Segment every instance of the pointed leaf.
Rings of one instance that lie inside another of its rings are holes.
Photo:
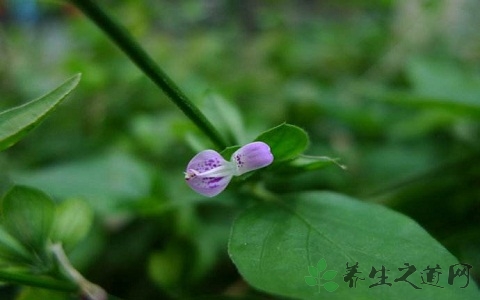
[[[14,144],[30,131],[37,126],[47,117],[47,115],[53,111],[77,85],[80,79],[80,74],[77,74],[49,93],[42,97],[29,102],[25,104],[0,113],[0,150],[6,149]]]
[[[270,146],[274,159],[274,163],[292,159],[301,154],[307,147],[309,142],[307,133],[302,129],[296,126],[284,123],[265,132],[258,136],[255,140],[264,142]]]
[[[416,299],[421,292],[422,299],[479,299],[479,292],[472,279],[466,288],[448,285],[446,276],[439,278],[443,289],[421,284],[420,271],[429,266],[439,264],[445,272],[452,265],[457,264],[458,260],[414,221],[396,212],[379,205],[365,203],[342,195],[325,192],[310,192],[282,197],[275,201],[260,203],[248,209],[235,220],[229,243],[229,254],[244,279],[254,287],[273,294],[300,299],[314,299],[318,297],[318,289],[305,287],[305,267],[322,258],[326,260],[329,269],[342,273],[346,272],[346,263],[353,264],[359,262],[358,276],[365,279],[358,281],[356,288],[349,288],[348,283],[341,280],[339,289],[330,295],[328,299],[397,299],[399,294],[404,298]],[[423,289],[418,291],[408,284],[392,281],[405,273],[397,271],[407,262],[417,267],[417,272],[411,275],[411,281]],[[388,280],[393,286],[368,288],[373,284],[378,282],[378,278],[369,278],[369,273],[372,267],[379,269],[383,266],[389,271]],[[329,284],[327,288],[333,291],[334,285]]]
[[[13,237],[17,239],[27,249],[38,253],[42,253],[49,238],[55,211],[55,207],[52,201],[47,195],[40,191],[35,189],[23,186],[15,186],[9,190],[2,200],[1,207],[2,219],[2,223],[7,232]]]

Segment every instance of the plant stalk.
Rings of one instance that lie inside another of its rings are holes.
[[[72,283],[64,281],[57,280],[52,278],[35,275],[16,273],[0,270],[0,281],[2,281],[16,284],[43,288],[60,291],[67,292],[78,292],[78,287]]]
[[[219,149],[223,149],[228,146],[224,139],[205,116],[189,99],[180,89],[154,61],[127,31],[104,11],[95,1],[89,0],[69,0],[95,23],[98,27],[102,29],[106,34],[145,74],[149,78],[162,90],[202,132],[206,134]]]
[[[82,294],[86,299],[97,300],[108,300],[108,295],[104,289],[97,285],[90,282],[86,279],[73,267],[65,253],[61,244],[59,243],[51,245],[50,249],[57,261],[62,270],[68,278],[78,286]]]

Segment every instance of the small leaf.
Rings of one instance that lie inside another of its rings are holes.
[[[322,276],[321,278],[328,281],[334,279],[338,272],[334,270],[327,270]]]
[[[319,271],[313,266],[309,266],[308,269],[310,275],[314,277],[318,277]]]
[[[72,247],[84,238],[89,231],[93,221],[93,212],[89,205],[82,200],[78,199],[71,199],[61,203],[57,208],[56,214],[51,236],[53,242],[60,241],[66,250]]]
[[[84,199],[99,214],[110,214],[116,212],[119,208],[136,199],[147,196],[150,188],[149,170],[147,166],[131,155],[121,152],[114,152],[80,160],[53,165],[42,169],[25,172],[16,172],[10,175],[15,182],[22,184],[40,188],[55,197],[63,199],[74,198]]]
[[[81,75],[77,74],[49,93],[44,96],[17,107],[8,110],[0,113],[0,150],[6,149],[14,144],[30,131],[37,126],[46,118],[48,114],[52,112],[77,85],[80,80]]]
[[[307,147],[309,142],[307,133],[302,129],[296,126],[284,123],[265,132],[258,136],[255,140],[258,141],[262,141],[269,145],[274,158],[274,163],[289,160],[294,158],[301,154]]]
[[[318,271],[321,273],[322,272],[326,269],[327,265],[327,263],[325,259],[323,258],[319,260],[317,264]]]
[[[328,282],[327,282],[322,286],[329,292],[334,292],[339,286],[338,284],[332,281]]]
[[[43,253],[46,244],[49,238],[55,211],[55,207],[53,202],[47,195],[40,191],[35,189],[23,186],[13,186],[4,197],[1,204],[1,209],[3,226],[9,234],[23,244],[27,250]]]
[[[305,282],[310,286],[314,286],[318,285],[317,279],[315,277],[309,276],[305,276],[304,279],[305,277]]]

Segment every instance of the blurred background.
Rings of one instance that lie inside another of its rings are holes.
[[[348,170],[332,167],[298,175],[271,177],[266,185],[277,193],[307,190],[331,190],[388,206],[413,218],[463,262],[473,265],[472,276],[480,278],[480,98],[480,2],[476,0],[304,0],[300,1],[166,0],[97,1],[131,32],[165,71],[222,131],[222,115],[232,116],[238,127],[237,143],[247,143],[261,132],[285,121],[303,127],[309,134],[312,142],[306,154],[339,157]],[[242,197],[229,191],[213,199],[205,199],[189,189],[182,180],[184,167],[196,151],[213,147],[178,109],[81,13],[65,1],[0,0],[0,111],[43,95],[75,73],[83,73],[81,83],[65,103],[37,129],[18,144],[0,154],[0,191],[2,195],[14,182],[37,187],[52,195],[56,201],[80,197],[95,211],[95,223],[86,239],[68,255],[85,276],[111,293],[127,299],[185,298],[200,295],[256,295],[267,300],[269,296],[250,289],[241,279],[226,253],[230,224],[244,206]],[[0,287],[0,299],[40,299],[38,290],[8,286]],[[69,299],[62,295],[48,294],[45,299]]]

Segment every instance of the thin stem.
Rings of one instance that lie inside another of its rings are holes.
[[[79,287],[69,282],[57,280],[52,278],[35,275],[16,273],[5,271],[0,270],[0,281],[12,283],[22,285],[44,288],[54,290],[68,292],[77,292]]]
[[[57,243],[58,244],[53,244],[50,248],[58,263],[64,273],[69,277],[71,281],[77,284],[80,289],[82,293],[87,299],[96,300],[104,300],[108,299],[108,294],[99,286],[90,282],[86,279],[73,267],[65,253],[61,244]]]
[[[227,144],[218,132],[205,116],[188,98],[157,64],[153,60],[122,26],[113,19],[99,6],[93,0],[69,0],[86,15],[100,28],[104,31],[107,35],[158,87],[162,89],[165,93],[184,113],[194,124],[210,138],[215,145],[221,149],[226,148]]]

